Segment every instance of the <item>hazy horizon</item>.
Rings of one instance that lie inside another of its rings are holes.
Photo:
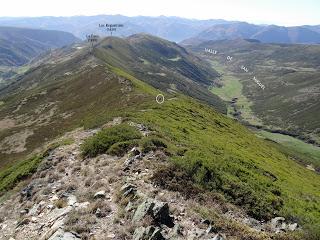
[[[137,0],[133,2],[126,0],[110,0],[106,1],[92,0],[88,1],[80,0],[71,0],[67,1],[59,0],[53,1],[41,0],[32,0],[20,2],[17,0],[12,0],[2,5],[0,11],[0,17],[61,17],[84,16],[109,15],[122,15],[130,17],[144,16],[153,17],[165,16],[168,17],[177,17],[198,20],[221,19],[232,21],[242,21],[255,24],[272,24],[284,26],[320,25],[320,15],[317,13],[320,8],[320,2],[313,0],[306,0],[278,1],[274,0],[266,1],[253,2],[249,0],[241,0],[237,1],[227,0],[222,1],[214,0],[201,0],[194,2],[164,0],[157,2],[153,2],[145,0]]]

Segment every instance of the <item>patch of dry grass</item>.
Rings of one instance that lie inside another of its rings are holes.
[[[68,203],[67,205],[67,200],[64,198],[63,198],[56,200],[54,203],[54,205],[58,208],[63,208],[67,207]]]

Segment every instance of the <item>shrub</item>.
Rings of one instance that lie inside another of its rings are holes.
[[[99,154],[104,153],[115,143],[127,141],[135,139],[140,139],[142,136],[138,130],[133,127],[126,124],[121,124],[108,128],[104,129],[99,132],[95,135],[87,139],[81,147],[83,157],[94,157]]]
[[[112,145],[107,152],[108,154],[113,155],[120,157],[124,156],[125,153],[133,147],[138,145],[138,141],[136,140],[128,140],[130,141],[119,142]]]
[[[269,194],[265,193],[265,197],[261,198],[259,192],[255,191],[249,185],[239,181],[238,182],[232,181],[229,177],[225,177],[218,169],[211,169],[203,165],[202,163],[196,161],[187,169],[177,165],[169,164],[168,166],[160,167],[153,175],[152,179],[159,187],[174,191],[178,191],[188,198],[199,198],[201,194],[214,192],[217,193],[221,193],[228,201],[240,206],[251,216],[259,220],[272,218],[273,214],[281,210],[283,206],[283,201],[280,197],[273,194]]]
[[[159,168],[154,174],[152,178],[152,179],[156,185],[162,188],[167,189],[171,191],[177,191],[182,193],[186,198],[194,197],[202,192],[202,189],[194,185],[194,181],[191,175],[181,168],[171,164],[168,166],[164,166]]]
[[[33,157],[28,159],[24,161],[18,163],[0,173],[0,192],[7,190],[11,188],[19,181],[29,176],[36,171],[36,170],[40,163],[43,157],[39,156],[35,156]]]
[[[160,148],[167,148],[167,144],[165,143],[163,139],[153,136],[149,136],[151,137],[147,137],[143,139],[142,138],[141,144],[142,148],[142,152],[145,153],[150,152],[148,151],[153,151]]]

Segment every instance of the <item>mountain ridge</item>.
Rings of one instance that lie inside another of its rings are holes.
[[[27,27],[34,27],[46,29],[67,31],[72,33],[78,37],[84,39],[87,34],[91,34],[93,32],[102,36],[107,36],[108,34],[103,29],[98,27],[99,24],[108,22],[115,23],[121,23],[125,25],[125,28],[121,29],[117,32],[113,33],[117,36],[127,36],[138,33],[144,32],[174,41],[180,41],[216,23],[224,23],[229,21],[219,19],[205,20],[197,20],[178,17],[167,17],[163,16],[157,17],[140,16],[136,17],[129,17],[117,14],[119,15],[107,15],[85,16],[61,17],[45,17],[23,18],[0,18],[0,25]]]
[[[111,65],[124,69],[138,79],[143,79],[148,83],[157,88],[163,91],[179,91],[203,101],[207,102],[213,106],[221,112],[226,112],[225,107],[221,100],[212,94],[207,90],[207,86],[215,84],[215,80],[218,76],[216,72],[208,67],[207,64],[186,51],[184,48],[175,43],[146,34],[136,34],[123,39],[114,37],[108,37],[96,45],[96,49],[101,48],[97,56]],[[107,55],[106,59],[103,55]]]
[[[58,48],[79,41],[76,37],[69,33],[60,31],[52,30],[43,30],[12,27],[0,27],[0,65],[5,66],[20,66],[25,64],[40,54],[45,52],[53,48]]]
[[[0,207],[1,229],[7,225],[0,234],[2,238],[13,237],[20,239],[29,231],[28,237],[38,239],[40,234],[45,238],[68,233],[79,239],[94,235],[98,238],[144,236],[155,232],[170,239],[172,234],[178,234],[178,239],[198,238],[206,239],[224,234],[229,238],[239,240],[249,237],[256,240],[275,238],[280,240],[305,238],[314,240],[318,236],[320,196],[317,188],[320,180],[318,174],[293,160],[293,156],[284,154],[268,141],[260,138],[238,122],[224,115],[209,102],[220,104],[213,93],[208,93],[208,99],[201,100],[197,96],[207,92],[211,84],[216,84],[217,71],[212,69],[200,58],[174,43],[148,35],[142,34],[127,38],[107,37],[91,47],[88,43],[82,43],[55,50],[40,59],[25,73],[0,90],[0,191],[4,193],[15,187]],[[283,233],[279,227],[269,228],[273,221],[281,222],[287,232]],[[155,97],[162,93],[166,100],[161,104],[157,103]],[[170,206],[179,207],[173,211],[175,218],[170,217]],[[178,232],[172,227],[179,224],[185,229]],[[139,214],[140,209],[148,209],[146,214]],[[204,227],[202,220],[208,220],[208,226]],[[8,207],[14,201],[16,207]]]
[[[227,39],[231,40],[239,38],[246,39],[255,39],[265,43],[288,43],[293,44],[297,43],[320,44],[320,33],[316,31],[309,27],[302,26],[292,27],[286,27],[274,25],[268,25],[266,26],[251,24],[244,22],[240,22],[238,23],[222,24],[218,24],[211,27],[207,29],[195,36],[189,39],[184,40],[180,43],[187,45],[188,44],[192,44],[195,40],[204,42],[210,40],[222,40]]]

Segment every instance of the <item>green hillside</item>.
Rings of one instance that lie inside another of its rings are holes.
[[[154,60],[142,52],[139,56],[145,59],[137,63],[137,58],[127,59],[127,65],[119,66],[125,62],[124,56],[130,58],[131,54],[120,54],[124,50],[134,52],[134,45],[128,45],[125,41],[110,37],[96,47],[92,55],[87,48],[79,50],[75,49],[61,50],[53,59],[27,71],[24,77],[1,90],[0,123],[1,170],[0,177],[0,186],[5,182],[18,180],[22,176],[14,171],[20,171],[25,176],[35,168],[29,164],[17,164],[16,168],[13,162],[19,163],[37,148],[67,131],[78,127],[93,128],[101,125],[115,117],[121,116],[126,120],[145,124],[152,132],[150,138],[156,138],[166,149],[169,160],[166,168],[159,168],[153,180],[162,187],[177,190],[194,198],[215,197],[240,207],[251,216],[260,220],[268,220],[275,216],[285,216],[289,221],[298,222],[308,235],[308,239],[317,239],[320,233],[320,176],[300,165],[282,153],[272,144],[256,136],[236,121],[222,114],[207,103],[186,95],[183,90],[174,92],[162,90],[152,87],[149,78],[140,78],[141,66]],[[168,74],[171,63],[178,71],[192,63],[193,56],[175,52],[172,48],[163,45],[160,40],[152,40],[152,44],[156,43],[162,46],[161,55],[171,59],[163,62],[160,66],[153,66],[155,70],[162,69]],[[173,81],[177,84],[187,77],[190,89],[197,79],[188,72],[180,72],[175,79],[167,74],[166,83]],[[161,105],[156,103],[155,97],[158,93],[164,93],[166,101]],[[180,179],[179,189],[173,187],[176,179]],[[195,64],[190,66],[199,70],[202,66]],[[37,158],[30,158],[35,165],[39,162]],[[182,65],[175,60],[184,59]],[[148,72],[153,68],[149,67],[143,70]],[[154,142],[150,140],[145,146]],[[201,70],[201,74],[208,74]],[[209,204],[206,208],[210,210]]]
[[[5,27],[0,27],[0,66],[19,66],[23,65],[27,63],[32,59],[40,54],[45,52],[53,48],[56,48],[71,44],[80,41],[76,37],[69,33],[60,31],[47,30],[29,29],[25,28]]]
[[[201,56],[215,62],[217,65],[221,65],[224,69],[221,75],[232,75],[238,79],[242,86],[242,95],[247,98],[252,105],[250,109],[257,118],[262,120],[263,124],[275,129],[280,128],[294,135],[298,135],[303,138],[312,142],[320,142],[319,129],[320,125],[319,118],[320,105],[319,98],[320,80],[319,65],[320,47],[317,45],[307,45],[263,44],[258,42],[242,40],[224,41],[220,41],[203,43],[196,47],[192,47],[191,49],[201,54]],[[218,55],[204,54],[205,47],[217,50]],[[263,91],[253,80],[254,75],[266,87]],[[237,109],[246,115],[246,109],[241,109],[242,103],[236,104]],[[226,61],[226,56],[233,56],[231,63]],[[244,72],[240,66],[244,66],[248,69],[248,73]],[[232,97],[228,99],[230,101]]]
[[[96,56],[111,65],[117,67],[124,69],[129,73],[135,77],[141,79],[154,87],[164,91],[177,92],[181,92],[185,94],[208,103],[221,112],[226,113],[226,108],[224,102],[215,95],[210,92],[207,88],[214,83],[218,75],[216,71],[208,66],[205,62],[191,54],[189,54],[186,50],[175,43],[146,34],[137,34],[124,39],[112,37],[106,38],[98,44],[95,52]]]
[[[241,206],[252,216],[259,219],[269,219],[273,214],[285,216],[289,219],[298,219],[300,223],[311,224],[312,229],[319,225],[320,179],[319,175],[299,165],[282,154],[269,143],[256,137],[244,127],[232,120],[214,111],[210,108],[193,100],[180,96],[178,100],[170,101],[160,106],[155,106],[134,118],[146,123],[159,133],[161,137],[173,144],[174,153],[171,158],[172,162],[186,171],[195,180],[195,186],[199,186],[204,190],[222,193],[227,200]],[[172,180],[169,176],[166,180],[169,187]]]

